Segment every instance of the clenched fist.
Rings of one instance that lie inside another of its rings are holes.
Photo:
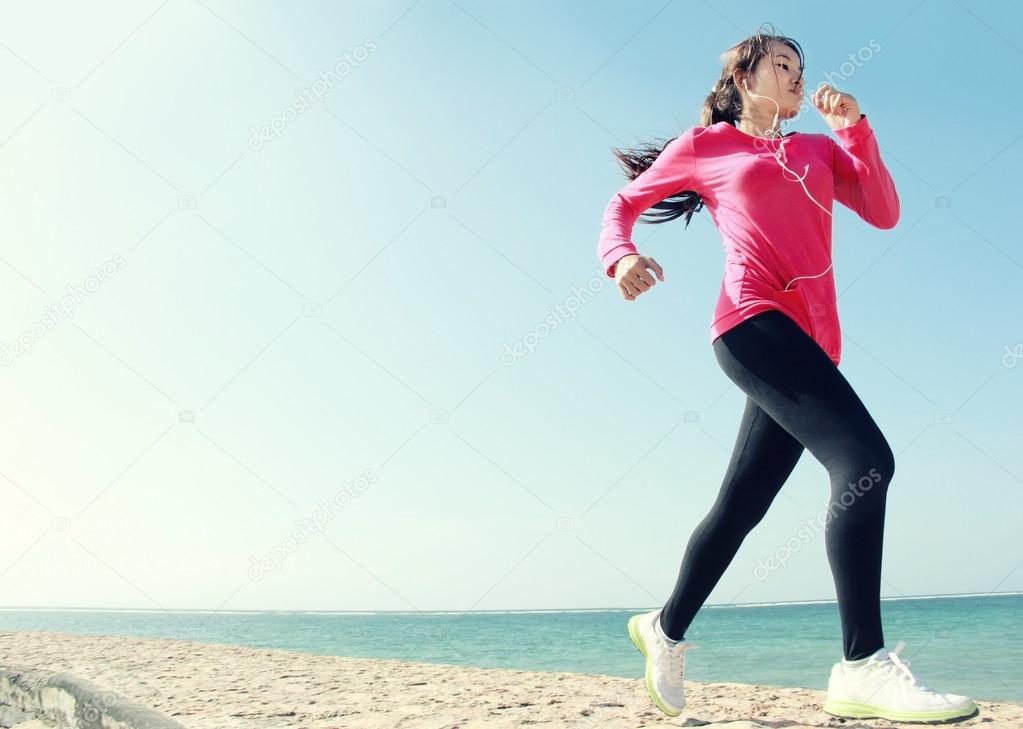
[[[851,94],[839,91],[823,81],[811,97],[811,101],[826,123],[833,130],[854,124],[861,119],[861,113],[857,101]]]
[[[661,266],[651,257],[634,254],[628,254],[617,261],[614,271],[616,282],[623,297],[629,301],[635,300],[639,295],[655,285],[656,280],[651,271],[663,282],[665,280]]]

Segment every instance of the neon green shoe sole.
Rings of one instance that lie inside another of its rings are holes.
[[[649,658],[646,662],[645,673],[645,686],[649,696],[658,709],[667,715],[672,717],[677,716],[681,713],[681,710],[675,710],[668,707],[661,701],[654,690],[650,670]],[[639,634],[637,622],[641,616],[637,615],[630,618],[628,622],[628,631],[630,639],[634,645],[644,657],[648,657],[644,642]]]
[[[823,711],[839,717],[860,719],[869,718],[882,718],[894,721],[932,723],[930,722],[944,722],[955,719],[959,719],[972,716],[980,711],[975,703],[964,709],[917,712],[904,712],[887,710],[881,707],[854,702],[826,699],[823,705]]]

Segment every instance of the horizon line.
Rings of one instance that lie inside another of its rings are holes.
[[[611,612],[626,611],[645,608],[621,607],[581,608],[524,608],[469,610],[438,609],[430,610],[338,610],[316,609],[253,609],[169,608],[50,606],[0,606],[0,612],[31,611],[120,612],[187,613],[258,614],[331,614],[346,615],[423,614],[464,614],[468,613],[489,614],[530,613]],[[836,604],[838,599],[804,599],[804,600],[725,603],[706,603],[703,608],[728,608],[823,604]],[[881,601],[1023,595],[1023,591],[952,593],[894,596],[896,597],[881,596]]]

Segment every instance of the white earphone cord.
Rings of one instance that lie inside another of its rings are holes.
[[[791,173],[800,184],[805,194],[826,213],[831,217],[832,213],[814,199],[807,189],[803,181],[808,173],[809,165],[805,165],[803,175],[801,177],[788,168],[780,158],[781,146],[785,145],[782,137],[781,145],[777,148],[772,148],[774,158],[784,171]],[[743,80],[744,89],[752,96],[757,96],[771,100],[776,105],[776,112],[774,118],[774,124],[777,125],[780,112],[780,107],[775,99],[771,97],[760,95],[750,91],[745,80]],[[786,292],[789,286],[793,281],[804,278],[816,278],[825,274],[831,269],[833,264],[829,264],[828,268],[816,275],[797,276],[787,283],[784,289]]]

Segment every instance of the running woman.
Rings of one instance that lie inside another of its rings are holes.
[[[734,447],[716,502],[691,534],[672,594],[661,608],[629,619],[629,637],[646,658],[645,685],[654,704],[667,715],[677,716],[685,706],[684,677],[686,650],[694,646],[684,634],[748,534],[760,522],[806,448],[828,470],[831,492],[825,531],[826,551],[834,581],[842,630],[843,658],[832,666],[823,710],[838,717],[940,722],[971,716],[979,710],[970,697],[933,691],[910,672],[909,663],[884,644],[880,610],[880,588],[886,493],[894,472],[894,456],[886,438],[839,369],[841,340],[831,256],[832,204],[837,200],[875,228],[892,229],[900,218],[900,201],[869,122],[854,97],[823,82],[811,96],[812,105],[835,134],[780,133],[779,122],[797,116],[804,96],[803,51],[794,39],[761,31],[722,53],[723,72],[703,104],[700,122],[661,146],[615,153],[631,181],[612,198],[604,211],[597,252],[607,276],[614,278],[622,296],[630,302],[665,278],[661,266],[651,257],[639,254],[630,236],[640,214],[652,207],[660,210],[640,222],[665,222],[707,208],[725,246],[724,273],[710,328],[712,351],[725,374],[748,396]]]

